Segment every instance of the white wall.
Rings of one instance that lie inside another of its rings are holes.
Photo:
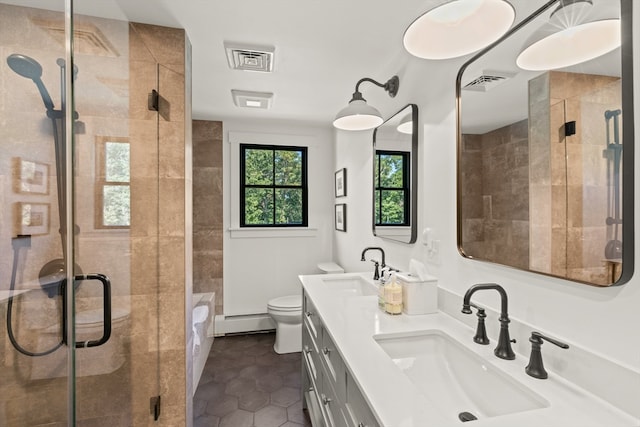
[[[224,190],[224,283],[223,287],[224,315],[229,316],[266,313],[268,299],[301,292],[301,286],[297,277],[300,274],[313,274],[318,272],[315,264],[332,259],[333,201],[333,137],[329,125],[322,127],[275,121],[264,122],[255,120],[247,121],[223,120]],[[239,230],[239,181],[238,146],[239,142],[308,146],[309,230]]]
[[[423,130],[420,140],[419,236],[423,228],[430,227],[440,241],[440,264],[427,263],[430,272],[439,278],[439,286],[461,295],[473,284],[483,282],[497,282],[505,288],[509,296],[509,315],[565,341],[592,350],[640,371],[640,278],[637,273],[626,285],[620,287],[598,288],[463,258],[456,249],[456,188],[455,75],[465,59],[449,61],[450,68],[445,71],[434,69],[432,62],[415,59],[403,52],[398,54],[395,68],[372,72],[370,76],[381,81],[397,72],[401,79],[399,94],[393,100],[374,87],[363,87],[365,97],[387,117],[407,103],[418,103]],[[371,132],[349,133],[336,130],[335,169],[345,167],[348,171],[348,228],[347,234],[336,232],[334,249],[337,261],[349,271],[371,270],[371,264],[360,263],[360,253],[366,245],[381,245],[386,250],[388,263],[406,270],[411,257],[427,262],[427,254],[420,240],[413,246],[384,241],[371,235]],[[635,97],[640,100],[640,44],[637,25],[634,38]],[[482,304],[499,310],[499,297],[486,291],[473,296]],[[640,102],[635,102],[635,123],[637,139],[640,140]],[[640,268],[640,243],[636,239],[636,268]],[[640,216],[640,203],[636,195],[636,224]],[[636,150],[635,162],[640,166],[640,150]],[[640,19],[640,11],[635,7],[634,20]],[[640,187],[636,173],[635,185]],[[515,337],[523,341],[528,337]]]

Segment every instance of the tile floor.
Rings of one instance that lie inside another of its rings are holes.
[[[194,427],[307,427],[312,426],[306,413],[302,410],[301,389],[301,353],[278,355],[273,349],[275,333],[256,334],[229,336],[215,338],[214,342],[193,400]]]

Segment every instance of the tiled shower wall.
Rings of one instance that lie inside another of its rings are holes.
[[[530,144],[531,158],[536,160],[531,166],[531,265],[532,269],[597,284],[609,284],[616,280],[604,259],[604,250],[609,236],[605,221],[607,214],[607,198],[606,161],[603,157],[603,151],[606,147],[606,125],[603,113],[606,109],[621,109],[621,91],[619,78],[615,77],[559,72],[554,71],[542,75],[530,81],[529,91],[530,105]],[[576,134],[567,137],[564,132],[564,122],[576,121]],[[618,238],[622,238],[621,229]]]
[[[529,119],[480,135],[463,135],[461,156],[462,231],[463,248],[467,254],[499,263],[603,285],[617,281],[611,262],[604,262],[604,249],[608,241],[617,238],[605,221],[607,215],[607,161],[602,157],[606,144],[606,126],[603,111],[620,109],[620,79],[612,77],[549,71],[529,81]],[[567,137],[564,132],[564,122],[576,120],[576,134]],[[613,143],[613,128],[610,124],[611,139]],[[621,227],[617,239],[622,240]]]
[[[222,136],[223,126],[222,122],[193,120],[193,249],[194,279],[193,288],[194,292],[215,292],[216,296],[215,314],[222,314],[223,304],[223,223],[222,219],[223,211],[223,185]]]
[[[462,232],[465,253],[487,260],[525,269],[528,269],[529,247],[529,210],[528,206],[529,192],[528,182],[529,170],[529,161],[527,127],[527,119],[481,135],[463,135],[462,166],[463,227]]]
[[[191,416],[187,396],[191,396],[191,374],[187,375],[189,354],[190,328],[185,328],[185,321],[190,324],[190,312],[184,309],[190,304],[192,267],[191,256],[192,235],[187,224],[191,214],[188,202],[191,198],[191,119],[187,96],[190,92],[190,65],[188,61],[189,43],[184,30],[131,23],[129,36],[131,53],[130,74],[132,151],[131,155],[132,183],[132,200],[131,243],[132,287],[131,319],[134,335],[131,345],[132,378],[131,395],[133,414],[132,424],[138,426],[148,425],[177,426],[184,425]],[[157,423],[150,415],[149,398],[161,395],[162,405],[161,415]],[[155,88],[160,93],[159,114],[147,109],[147,95]]]

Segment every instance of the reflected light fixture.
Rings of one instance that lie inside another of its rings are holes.
[[[401,120],[397,127],[397,131],[404,134],[412,134],[413,132],[413,123],[412,119],[413,117],[412,113],[409,113],[401,119]]]
[[[539,71],[563,68],[585,62],[610,52],[621,46],[621,28],[620,19],[603,19],[584,23],[580,23],[586,15],[586,9],[592,6],[591,0],[561,0],[560,5],[551,15],[547,24],[541,28],[539,34],[545,34],[543,38],[531,44],[521,52],[515,63],[524,70]]]
[[[415,20],[406,30],[403,37],[403,45],[409,53],[419,58],[439,60],[458,57],[474,52],[487,46],[497,40],[506,33],[513,23],[515,18],[515,10],[509,2],[502,0],[453,0],[428,11]]]
[[[366,81],[374,84],[384,89],[388,92],[390,97],[395,97],[399,87],[399,80],[398,76],[392,76],[386,83],[382,84],[370,78],[364,78],[358,81],[354,92],[348,106],[342,109],[336,116],[333,126],[339,129],[353,131],[357,131],[373,129],[383,123],[382,117],[379,111],[375,108],[367,104],[359,89],[360,84]]]

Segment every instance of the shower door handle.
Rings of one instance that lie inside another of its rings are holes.
[[[79,275],[75,275],[75,281],[96,280],[101,282],[103,289],[103,334],[101,338],[97,340],[93,340],[76,342],[75,347],[78,348],[86,348],[99,346],[107,342],[111,335],[111,286],[110,279],[105,275],[97,273],[91,273],[93,274]]]

